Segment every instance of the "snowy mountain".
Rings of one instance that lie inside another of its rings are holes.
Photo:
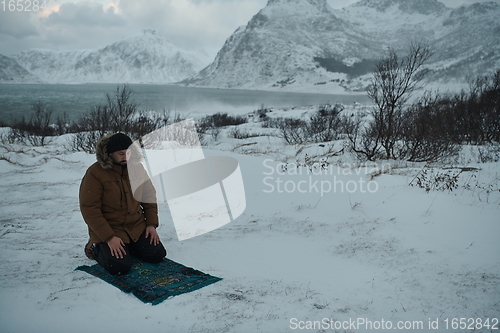
[[[500,10],[499,3],[478,3],[453,9],[447,7],[436,0],[416,0],[412,1],[398,0],[364,0],[335,12],[340,17],[351,22],[365,34],[385,45],[389,45],[403,52],[409,41],[414,40],[424,41],[429,44],[434,54],[429,67],[434,70],[431,78],[445,82],[451,80],[465,81],[469,77],[491,73],[500,67]]]
[[[423,41],[429,44],[435,54],[429,65],[433,72],[434,79],[464,81],[467,76],[489,73],[500,66],[500,6],[495,3],[481,3],[452,9],[435,0],[364,0],[339,10],[332,9],[325,0],[269,0],[268,5],[252,18],[247,25],[238,29],[226,42],[213,63],[194,77],[185,81],[186,84],[235,88],[261,88],[323,86],[339,85],[348,90],[363,90],[367,82],[363,75],[369,73],[374,65],[384,54],[389,45],[399,51],[405,51],[410,41]]]
[[[13,59],[0,54],[0,83],[34,83],[41,82],[40,79],[29,73],[26,69],[21,66]]]
[[[467,79],[491,73],[500,67],[500,5],[496,3],[478,3],[453,9],[435,0],[363,0],[341,9],[332,9],[325,0],[269,0],[267,6],[257,13],[246,25],[239,28],[228,38],[213,62],[204,54],[181,50],[151,30],[146,30],[100,49],[68,51],[40,50],[25,51],[13,56],[19,65],[35,76],[48,83],[81,83],[94,82],[117,83],[172,83],[181,81],[188,85],[234,88],[337,92],[350,91],[364,91],[375,63],[383,57],[389,45],[403,53],[411,41],[425,41],[435,54],[427,64],[432,71],[429,77],[433,82],[463,84]],[[25,82],[37,79],[23,74],[10,75],[10,71],[21,73],[20,67],[4,67],[2,74],[10,82]]]
[[[182,80],[195,74],[210,62],[207,56],[200,53],[195,53],[182,50],[172,44],[160,36],[153,30],[145,30],[140,33],[123,39],[112,44],[96,50],[59,51],[49,50],[32,50],[24,51],[13,56],[25,69],[49,83],[87,83],[91,82],[108,83],[170,83]]]
[[[378,46],[369,40],[350,23],[337,17],[332,11],[325,0],[270,0],[267,6],[251,19],[246,27],[240,27],[226,42],[211,65],[206,68],[196,77],[187,81],[188,84],[215,86],[232,88],[279,87],[294,84],[311,84],[323,80],[329,80],[336,77],[322,68],[314,61],[314,57],[331,57],[335,55],[344,58],[352,57],[361,58],[370,57],[371,51]]]

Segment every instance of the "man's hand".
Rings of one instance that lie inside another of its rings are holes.
[[[150,237],[150,244],[152,244],[156,246],[160,241],[160,239],[155,227],[151,226],[147,226],[149,227],[146,227],[145,236],[146,238]]]
[[[125,245],[122,239],[116,236],[114,236],[111,240],[107,242],[111,252],[111,255],[117,258],[122,259],[126,253],[124,246]]]

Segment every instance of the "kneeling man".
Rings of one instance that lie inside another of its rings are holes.
[[[161,262],[166,255],[166,251],[155,228],[159,226],[157,205],[153,199],[146,202],[140,202],[134,198],[129,178],[127,166],[133,149],[132,141],[126,134],[116,133],[102,138],[96,145],[96,154],[97,162],[90,166],[81,182],[79,195],[81,212],[85,221],[88,226],[90,239],[85,248],[85,252],[89,258],[94,259],[109,272],[114,275],[127,273],[131,266],[131,254],[144,261],[154,263]],[[141,186],[142,196],[150,198],[156,198],[156,193],[151,181],[147,181]]]

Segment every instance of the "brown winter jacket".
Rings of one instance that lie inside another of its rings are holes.
[[[102,138],[96,146],[96,152],[97,162],[89,167],[81,182],[79,195],[81,212],[85,221],[89,228],[90,241],[94,243],[107,242],[115,236],[121,238],[125,243],[136,242],[147,226],[159,227],[157,203],[142,203],[133,197],[127,168],[115,164],[105,149],[111,134]],[[149,180],[140,189],[149,198],[155,198],[156,194],[152,184]],[[136,149],[135,156],[141,152]],[[140,170],[147,174],[141,166]],[[146,200],[150,202],[155,202],[155,200]]]

